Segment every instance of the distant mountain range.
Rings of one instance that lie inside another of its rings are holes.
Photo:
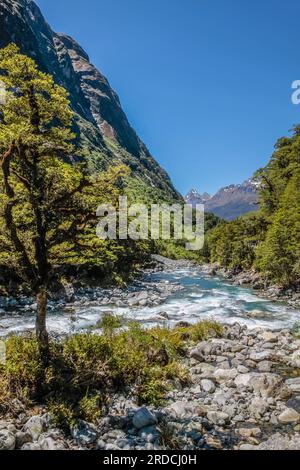
[[[258,203],[259,199],[258,194],[259,182],[250,179],[241,184],[228,186],[220,189],[216,194],[212,196],[207,193],[200,194],[197,190],[193,189],[186,195],[185,200],[186,202],[195,206],[198,204],[205,204],[205,211],[215,214],[219,217],[229,221],[249,212],[256,211],[259,207]]]

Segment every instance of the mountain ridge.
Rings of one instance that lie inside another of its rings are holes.
[[[256,211],[258,208],[258,203],[259,199],[258,195],[259,183],[251,178],[240,184],[234,184],[227,186],[221,188],[216,194],[212,196],[207,193],[201,194],[195,189],[190,190],[185,198],[186,202],[194,206],[197,204],[204,204],[206,212],[210,212],[226,220],[232,220],[249,212]]]
[[[138,136],[130,124],[125,113],[122,108],[118,95],[111,87],[107,79],[90,61],[88,55],[76,40],[66,34],[54,32],[45,19],[40,9],[33,0],[0,0],[0,48],[4,47],[12,42],[18,45],[21,52],[33,58],[38,64],[41,70],[52,75],[57,83],[67,88],[72,109],[75,114],[74,129],[77,135],[78,141],[88,152],[90,166],[96,170],[103,170],[112,162],[122,162],[129,166],[136,177],[153,190],[157,189],[166,199],[177,200],[182,198],[174,187],[167,173],[152,156],[146,146]]]

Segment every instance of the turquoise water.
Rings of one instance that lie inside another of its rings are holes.
[[[161,293],[172,285],[177,290],[158,302],[145,306],[126,307],[126,292],[113,290],[113,293],[99,289],[93,293],[79,298],[72,304],[64,305],[50,304],[48,319],[48,327],[50,331],[60,334],[86,330],[96,326],[104,312],[112,312],[141,322],[146,326],[161,324],[172,326],[181,321],[196,322],[202,319],[212,319],[226,323],[240,322],[246,324],[250,327],[267,327],[273,329],[289,327],[300,321],[300,309],[295,309],[279,302],[272,302],[259,296],[254,290],[233,286],[218,277],[211,277],[194,267],[189,267],[146,275],[144,279],[135,286],[130,287],[129,292],[149,292],[150,298],[157,285]],[[0,309],[0,337],[13,332],[20,332],[34,329],[34,310],[27,307]],[[121,298],[123,302],[111,300],[110,295]]]
[[[183,272],[163,275],[162,278],[177,280],[185,289],[175,296],[179,302],[183,302],[188,307],[193,307],[200,308],[208,313],[209,311],[214,312],[216,308],[226,309],[229,315],[233,315],[240,314],[244,317],[245,312],[252,312],[258,310],[272,315],[281,312],[285,309],[285,305],[277,302],[273,303],[262,297],[259,297],[253,290],[234,286],[219,278],[206,278],[200,273]],[[220,313],[224,315],[224,309]]]
[[[211,277],[194,268],[190,268],[171,272],[163,273],[155,275],[155,277],[168,282],[177,282],[182,286],[182,290],[173,295],[166,301],[165,306],[170,318],[191,321],[197,321],[203,318],[212,318],[221,321],[231,323],[239,321],[253,327],[260,326],[266,326],[272,328],[280,328],[292,326],[295,322],[300,321],[300,309],[294,309],[281,302],[274,302],[264,298],[251,289],[234,286],[231,284],[217,277]],[[253,314],[256,318],[252,318]]]

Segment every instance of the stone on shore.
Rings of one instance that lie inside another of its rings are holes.
[[[297,423],[300,419],[300,415],[297,411],[292,408],[288,408],[282,412],[278,418],[279,422],[282,423]]]
[[[138,429],[144,428],[152,425],[157,423],[157,419],[156,418],[146,407],[143,407],[138,410],[134,414],[132,422],[134,427]]]

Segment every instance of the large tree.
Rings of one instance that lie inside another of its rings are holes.
[[[117,197],[115,182],[125,172],[124,167],[117,167],[98,178],[90,176],[83,162],[74,165],[75,150],[72,143],[74,136],[71,129],[72,123],[72,115],[66,91],[55,83],[51,76],[40,72],[35,62],[26,56],[22,55],[16,45],[10,45],[0,51],[0,78],[5,90],[5,95],[0,104],[0,142],[2,177],[0,188],[0,238],[1,260],[23,280],[37,298],[36,333],[41,349],[48,352],[48,336],[46,326],[47,294],[51,272],[56,264],[76,256],[84,251],[88,256],[95,257],[102,244],[95,234],[96,208],[105,196],[110,200]]]

